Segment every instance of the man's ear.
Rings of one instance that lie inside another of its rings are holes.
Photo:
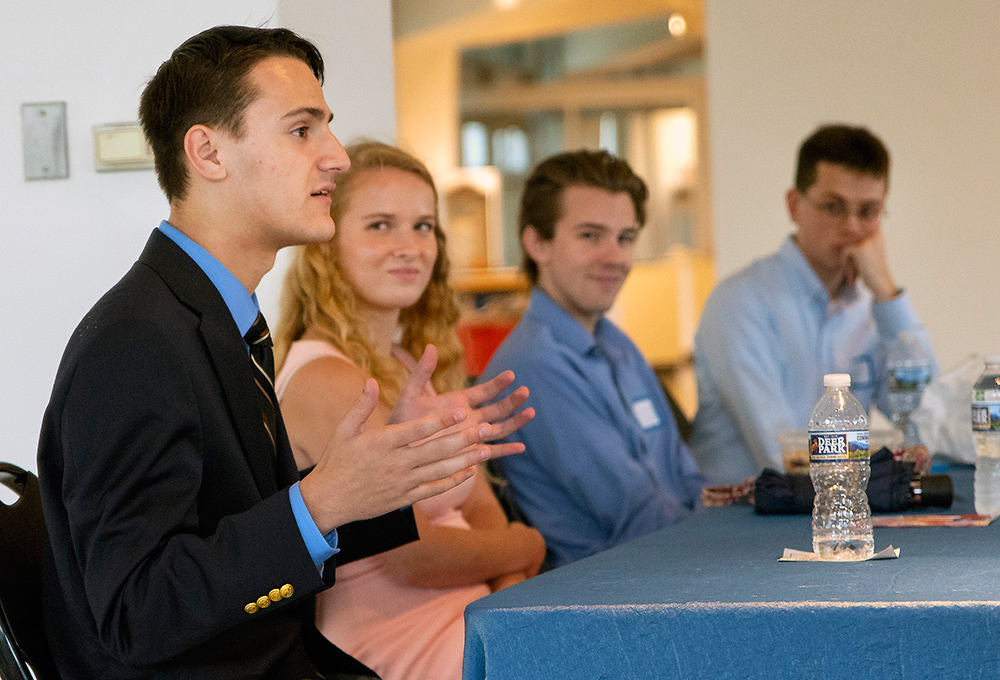
[[[548,261],[551,241],[542,238],[538,231],[532,226],[528,224],[523,231],[521,237],[523,247],[528,256],[538,264],[542,264]]]
[[[797,188],[793,187],[786,192],[786,204],[791,222],[798,224],[798,212],[802,197]]]
[[[219,157],[219,149],[220,135],[218,131],[200,124],[191,127],[184,136],[184,152],[193,171],[209,180],[216,181],[226,178],[226,169]]]

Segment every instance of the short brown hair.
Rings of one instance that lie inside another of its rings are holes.
[[[153,150],[158,181],[169,201],[183,198],[189,183],[184,161],[183,139],[192,125],[201,124],[225,130],[237,139],[242,135],[243,113],[258,95],[249,77],[250,71],[260,62],[269,57],[286,56],[298,59],[307,64],[322,84],[324,73],[323,60],[315,45],[285,28],[268,29],[239,26],[217,26],[191,37],[177,48],[152,77],[141,95],[139,117],[144,132]]]
[[[554,237],[555,225],[561,216],[562,206],[562,194],[567,187],[577,185],[589,186],[612,192],[626,192],[632,200],[639,228],[644,225],[646,218],[646,203],[648,192],[645,182],[634,172],[627,162],[605,151],[578,150],[554,155],[543,161],[536,167],[527,181],[522,196],[519,220],[519,234],[523,236],[525,229],[531,225],[543,240],[550,240]],[[522,242],[523,267],[532,284],[538,283],[538,264],[524,251]]]
[[[840,124],[832,124],[819,127],[803,142],[799,149],[795,181],[796,190],[804,194],[817,180],[817,166],[820,161],[847,167],[852,170],[888,180],[890,165],[890,157],[887,149],[880,139],[864,127],[856,127]]]

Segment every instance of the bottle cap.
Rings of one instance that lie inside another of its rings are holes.
[[[849,387],[851,384],[851,375],[844,373],[833,373],[824,375],[824,387]]]

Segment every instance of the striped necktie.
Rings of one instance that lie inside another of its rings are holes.
[[[258,312],[257,318],[244,337],[249,346],[254,371],[254,378],[258,388],[258,397],[261,408],[263,423],[272,444],[272,454],[276,456],[276,399],[274,389],[274,359],[270,334],[266,321],[262,313]]]

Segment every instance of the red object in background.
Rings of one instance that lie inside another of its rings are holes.
[[[456,329],[464,348],[467,375],[471,377],[477,377],[481,375],[493,354],[517,323],[518,319],[494,319],[496,320],[469,322],[459,322]]]

